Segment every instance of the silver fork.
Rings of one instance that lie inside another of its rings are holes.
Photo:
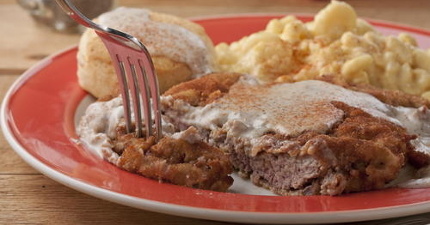
[[[127,133],[133,132],[132,117],[132,110],[133,110],[135,122],[135,132],[137,137],[143,137],[142,110],[144,115],[146,137],[155,136],[156,140],[160,140],[162,133],[161,124],[160,97],[157,78],[151,57],[145,46],[135,37],[114,29],[102,26],[93,22],[82,14],[69,0],[55,0],[69,16],[83,26],[94,29],[105,45],[112,59],[113,64],[115,68],[119,83],[123,102]]]

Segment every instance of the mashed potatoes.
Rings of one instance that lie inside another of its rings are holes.
[[[229,45],[225,43],[219,44],[216,48],[219,64],[224,71],[231,71],[255,75],[261,82],[280,81],[296,81],[310,79],[326,74],[338,74],[348,81],[356,83],[365,83],[387,89],[399,90],[412,94],[421,95],[430,100],[430,52],[418,48],[415,39],[404,33],[395,36],[383,36],[364,20],[358,18],[353,8],[345,2],[332,1],[328,6],[320,11],[311,22],[305,23],[292,16],[288,16],[281,19],[274,19],[269,22],[265,30],[255,33]]]

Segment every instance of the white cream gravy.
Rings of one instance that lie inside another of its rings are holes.
[[[152,56],[165,56],[177,62],[181,62],[187,64],[195,75],[207,73],[213,70],[211,63],[210,54],[209,50],[202,39],[196,34],[178,25],[168,23],[158,22],[151,19],[150,10],[142,9],[121,7],[112,11],[99,15],[99,24],[125,32],[133,36],[140,37],[141,41],[145,45]]]
[[[419,108],[395,107],[383,103],[371,95],[346,89],[326,82],[312,80],[293,83],[287,83],[264,86],[257,85],[254,81],[247,78],[243,78],[231,87],[229,93],[214,102],[202,107],[193,107],[180,100],[173,101],[171,96],[162,96],[162,102],[172,104],[174,109],[181,112],[180,119],[188,124],[212,130],[223,127],[223,130],[227,130],[227,135],[233,135],[251,140],[251,144],[255,144],[264,133],[272,131],[286,135],[295,135],[307,130],[313,130],[319,132],[324,132],[343,118],[343,111],[333,106],[330,101],[341,101],[351,106],[359,108],[376,117],[383,118],[406,128],[409,133],[419,137],[411,143],[420,151],[430,155],[430,111],[424,107]],[[108,140],[99,141],[99,139],[107,138],[111,135],[117,121],[121,115],[118,111],[121,106],[119,98],[107,102],[99,102],[89,107],[78,128],[78,134],[86,143],[90,143],[91,147],[103,155],[109,147]],[[430,187],[430,172],[414,182],[410,181],[411,177],[407,178],[409,183],[401,183],[406,187],[415,187],[418,181],[420,187]],[[164,127],[170,127],[166,123]],[[253,152],[249,154],[257,154]]]

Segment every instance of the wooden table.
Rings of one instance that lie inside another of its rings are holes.
[[[112,203],[89,196],[68,188],[46,177],[26,164],[11,148],[1,134],[0,137],[0,224],[158,224],[225,224],[220,222],[198,220],[167,215],[140,210]],[[76,45],[79,39],[79,35],[71,35],[56,33],[47,28],[36,25],[29,15],[12,0],[1,0],[0,5],[0,97],[2,100],[10,85],[25,70],[45,57],[69,46]],[[290,12],[315,13],[329,1],[318,0],[248,0],[244,1],[222,0],[210,0],[200,1],[184,0],[180,1],[168,0],[117,0],[118,5],[141,7],[185,17],[239,13],[278,12],[285,13]],[[407,1],[403,0],[382,0],[378,1],[352,0],[349,3],[355,7],[359,16],[368,18],[392,21],[430,30],[430,1],[426,0]],[[382,221],[374,221],[358,224],[378,224]],[[420,215],[430,217],[430,214]]]

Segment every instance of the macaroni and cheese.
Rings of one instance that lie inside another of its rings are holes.
[[[264,30],[245,37],[238,41],[230,44],[222,43],[216,46],[217,60],[222,70],[250,74],[256,76],[261,82],[282,81],[296,81],[312,79],[325,74],[333,74],[341,76],[348,82],[369,84],[386,89],[400,90],[410,94],[415,94],[430,99],[430,51],[419,49],[414,38],[405,33],[394,36],[385,36],[380,33],[371,25],[357,16],[353,8],[345,2],[332,1],[328,6],[320,11],[315,17],[313,21],[305,23],[293,16],[289,16],[279,19],[274,19],[269,22]]]

